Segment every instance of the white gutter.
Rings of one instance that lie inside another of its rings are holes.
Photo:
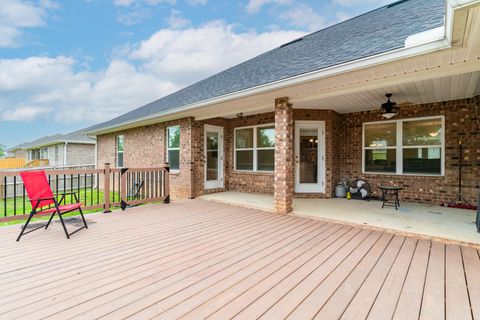
[[[428,53],[451,47],[451,41],[453,25],[454,10],[474,4],[480,3],[480,0],[447,0],[445,25],[442,32],[436,29],[432,31],[422,32],[419,36],[413,35],[406,39],[405,47],[387,52],[330,67],[262,85],[251,88],[238,91],[173,109],[164,112],[160,112],[111,126],[87,132],[91,136],[121,130],[122,127],[133,125],[141,122],[155,119],[207,106],[279,89],[345,73],[361,69],[414,56]]]

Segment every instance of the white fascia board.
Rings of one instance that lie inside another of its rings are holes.
[[[209,99],[177,108],[128,121],[98,130],[88,132],[89,137],[122,130],[123,128],[141,126],[143,122],[151,120],[159,120],[163,117],[224,102],[291,86],[301,84],[307,82],[337,75],[370,67],[381,64],[449,48],[451,47],[451,37],[453,25],[454,10],[480,2],[480,0],[448,0],[447,5],[445,26],[441,27],[443,30],[443,37],[439,37],[439,30],[432,31],[430,35],[426,36],[418,36],[423,41],[417,41],[417,45],[412,41],[411,46],[397,49],[383,53],[311,72],[276,81]]]

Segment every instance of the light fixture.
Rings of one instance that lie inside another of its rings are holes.
[[[436,137],[440,134],[439,133],[438,131],[433,131],[435,132],[431,132],[428,134],[432,137]]]
[[[236,114],[237,118],[238,118],[242,119],[244,114],[242,113],[244,112],[241,112]]]
[[[387,93],[385,96],[387,97],[387,101],[381,105],[381,109],[382,115],[384,118],[389,119],[395,116],[397,112],[396,103],[397,102],[393,102],[389,99],[393,96],[392,95],[391,93]]]

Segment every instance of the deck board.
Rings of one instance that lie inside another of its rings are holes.
[[[326,222],[270,213],[202,200],[188,200],[165,205],[149,205],[109,214],[87,215],[88,220],[93,222],[88,230],[82,230],[67,241],[57,223],[47,230],[40,230],[26,236],[18,243],[14,242],[20,226],[3,227],[0,233],[0,319],[187,319],[393,319],[467,319],[480,317],[480,255],[476,249],[446,244]]]

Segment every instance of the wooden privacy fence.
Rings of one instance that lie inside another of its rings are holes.
[[[139,168],[111,168],[109,163],[102,169],[45,170],[52,192],[60,197],[62,193],[75,192],[84,206],[83,210],[97,210],[101,209],[105,212],[110,212],[112,207],[121,207],[124,211],[128,206],[152,202],[161,202],[168,203],[170,199],[169,184],[169,167]],[[0,171],[0,222],[12,220],[25,219],[31,211],[31,206],[20,176],[20,171]],[[75,202],[75,197],[70,195],[65,200],[66,204]]]
[[[0,169],[8,169],[21,168],[25,166],[26,162],[27,161],[23,158],[6,158],[4,159],[0,159]]]

